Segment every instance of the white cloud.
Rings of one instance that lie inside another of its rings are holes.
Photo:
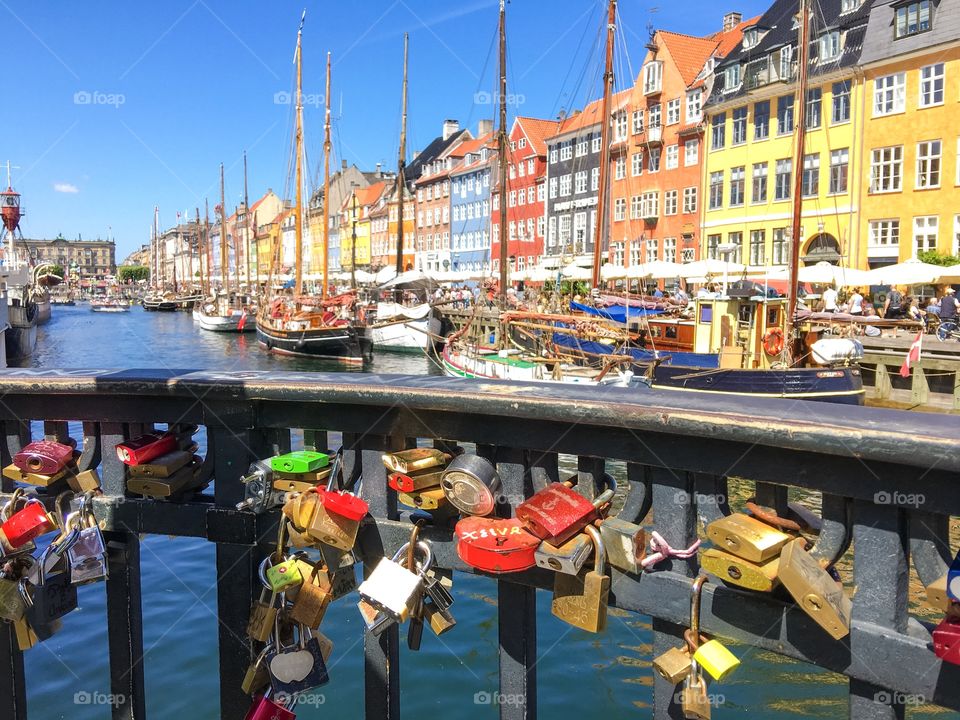
[[[69,183],[57,182],[59,183],[54,183],[53,188],[56,192],[72,194],[75,194],[79,192],[79,189],[74,185]]]

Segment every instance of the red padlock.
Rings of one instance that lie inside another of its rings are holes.
[[[144,464],[155,458],[177,449],[177,439],[175,435],[167,433],[162,435],[152,433],[139,436],[116,445],[116,452],[119,459],[126,465],[135,465]]]
[[[13,464],[23,472],[45,475],[54,475],[62,470],[65,466],[73,461],[74,451],[72,446],[54,441],[39,441],[30,443],[13,457]]]
[[[5,555],[14,552],[32,540],[56,529],[56,524],[47,512],[43,504],[36,500],[31,500],[20,510],[12,514],[0,527],[0,545]]]
[[[505,519],[472,516],[461,519],[455,526],[457,555],[467,564],[482,571],[499,574],[522,571],[536,566],[535,553],[540,543],[539,539],[527,531],[517,518]]]
[[[960,618],[953,615],[949,612],[933,631],[932,635],[935,654],[944,661],[960,665]]]
[[[296,714],[283,705],[273,700],[267,695],[263,695],[255,698],[252,706],[246,715],[244,720],[296,720]]]
[[[599,517],[599,508],[611,500],[614,494],[612,489],[607,489],[591,502],[563,483],[552,483],[516,507],[516,515],[533,535],[555,546],[560,546]]]
[[[330,513],[339,515],[353,521],[360,521],[365,517],[369,509],[368,503],[360,497],[348,492],[330,490],[317,486],[316,491],[324,508]]]

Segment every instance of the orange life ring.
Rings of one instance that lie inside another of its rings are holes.
[[[784,334],[781,328],[771,328],[763,335],[762,342],[764,352],[769,356],[775,356],[782,353],[784,346]]]

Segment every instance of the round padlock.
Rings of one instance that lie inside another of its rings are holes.
[[[475,517],[468,517],[459,520],[455,528],[457,555],[466,563],[477,569],[496,574],[522,571],[536,566],[535,552],[541,541],[526,530],[520,521],[515,518],[506,519]]]
[[[489,461],[479,456],[463,454],[453,459],[442,475],[441,486],[448,500],[459,510],[467,515],[484,516],[490,515],[494,510],[502,483],[494,465]]]

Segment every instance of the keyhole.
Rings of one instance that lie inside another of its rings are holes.
[[[559,571],[562,567],[560,562],[554,558],[549,558],[547,561],[548,565],[554,570]]]
[[[740,569],[735,566],[729,566],[727,569],[728,576],[734,580],[738,580],[742,577],[742,573]]]

